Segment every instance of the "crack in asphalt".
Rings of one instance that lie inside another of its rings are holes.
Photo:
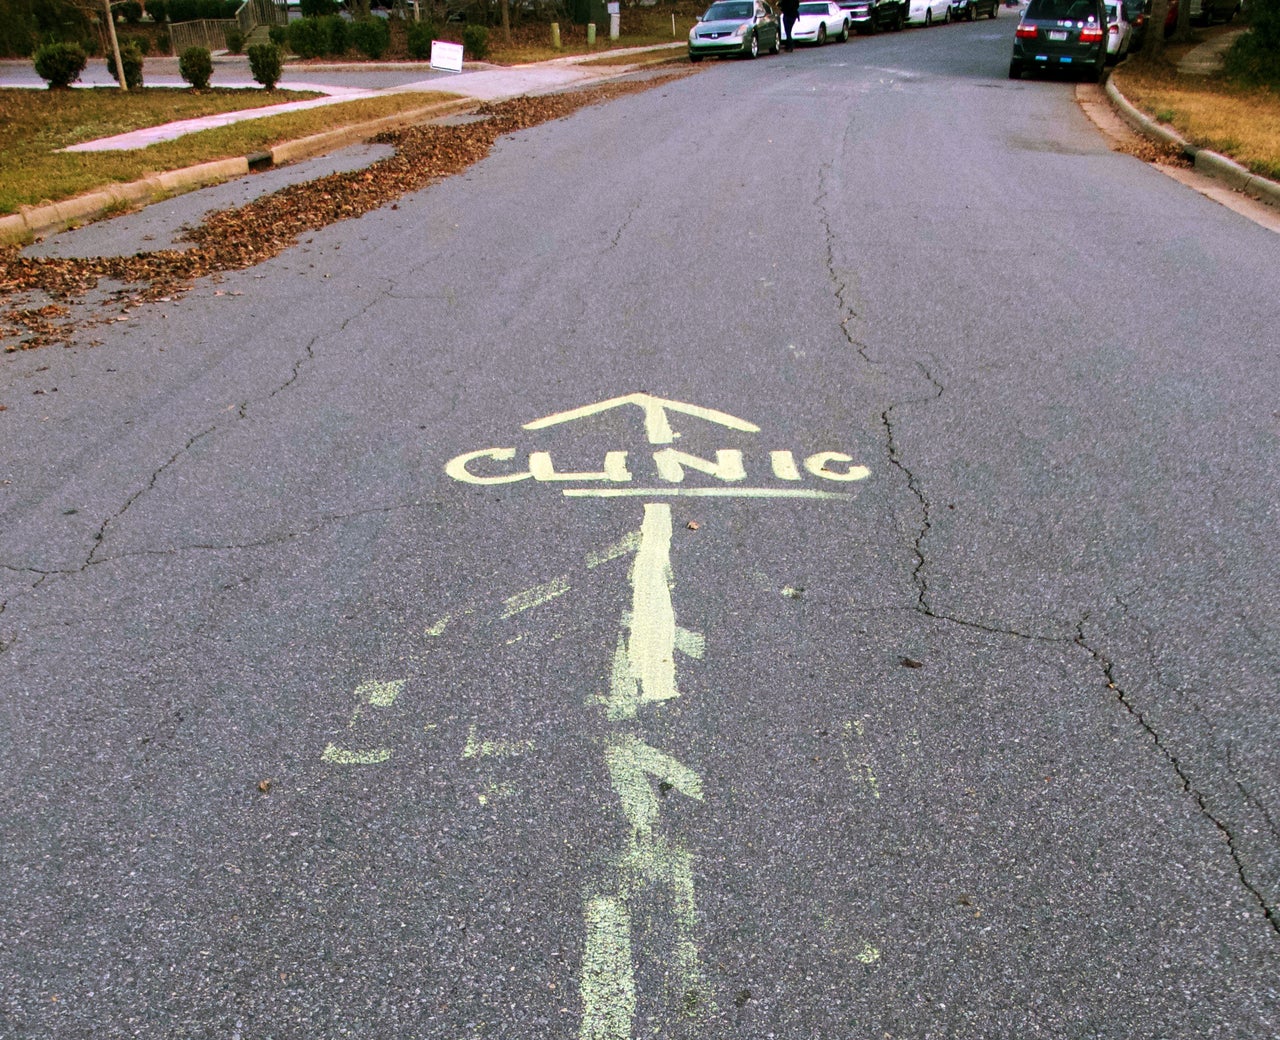
[[[160,549],[133,549],[95,557],[78,567],[57,569],[17,568],[0,563],[2,569],[41,576],[32,586],[33,590],[47,578],[75,576],[81,574],[90,567],[132,558],[152,556],[178,556],[189,552],[218,551],[239,551],[276,546],[310,536],[330,525],[372,515],[384,515],[442,505],[435,500],[419,500],[364,508],[338,513],[323,514],[308,521],[300,528],[240,542],[210,543],[197,542],[180,544]]]
[[[837,272],[835,258],[835,245],[836,237],[831,224],[830,214],[825,204],[827,194],[826,179],[831,168],[831,164],[824,164],[818,172],[819,190],[815,202],[819,212],[825,241],[825,265],[842,318],[839,324],[840,333],[864,362],[870,365],[879,365],[877,361],[870,357],[868,345],[854,336],[853,325],[861,316],[850,298],[853,294],[853,287]]]
[[[179,459],[189,452],[196,443],[217,429],[216,425],[204,430],[190,438],[183,447],[153,471],[146,483],[127,499],[119,509],[105,520],[93,536],[93,545],[84,563],[78,570],[81,571],[98,561],[96,557],[110,527],[122,518],[143,495],[154,488],[162,474]]]
[[[1238,846],[1238,841],[1231,827],[1212,810],[1205,795],[1197,788],[1188,770],[1150,722],[1131,696],[1117,681],[1114,662],[1087,641],[1084,631],[1085,622],[1089,619],[1087,613],[1079,624],[1074,642],[1091,656],[1100,667],[1116,700],[1151,739],[1160,755],[1172,769],[1179,781],[1184,792],[1190,796],[1199,808],[1201,815],[1213,825],[1225,840],[1241,884],[1253,896],[1272,930],[1280,937],[1280,910],[1268,904],[1262,892],[1250,879]]]
[[[1280,909],[1269,904],[1260,888],[1251,880],[1233,829],[1210,807],[1207,797],[1194,783],[1191,774],[1130,696],[1116,681],[1114,663],[1087,641],[1084,631],[1088,613],[1076,622],[1074,635],[1042,635],[970,620],[937,611],[931,603],[926,546],[933,525],[931,503],[922,482],[907,462],[894,412],[907,404],[929,404],[942,398],[946,388],[922,361],[912,362],[935,391],[931,394],[892,402],[880,414],[889,465],[900,474],[916,504],[919,518],[912,544],[914,560],[910,577],[917,596],[912,611],[928,618],[988,633],[1048,644],[1079,646],[1100,669],[1116,700],[1151,739],[1158,753],[1172,769],[1184,792],[1192,798],[1200,813],[1223,837],[1240,883],[1256,902],[1271,930],[1280,936]],[[885,364],[870,357],[867,345],[856,336],[854,326],[860,316],[850,301],[851,285],[836,270],[836,238],[825,203],[827,192],[825,181],[829,169],[819,170],[819,191],[816,200],[825,239],[825,267],[842,317],[839,326],[843,337],[865,363],[879,367]],[[1228,751],[1228,768],[1244,800],[1260,811],[1272,833],[1280,838],[1280,829],[1257,798],[1239,781],[1230,765]],[[1164,686],[1150,631],[1143,626],[1146,653],[1158,684]],[[1116,601],[1129,617],[1128,607],[1118,596]]]
[[[915,365],[936,390],[931,396],[906,399],[890,405],[882,411],[880,417],[886,440],[886,447],[889,464],[902,475],[910,492],[917,502],[920,520],[912,548],[916,560],[911,577],[916,590],[919,609],[928,616],[935,616],[928,602],[928,580],[925,572],[926,562],[924,543],[932,527],[930,503],[918,479],[904,461],[899,443],[893,415],[895,409],[908,404],[926,404],[941,399],[945,389],[925,365],[917,361]]]

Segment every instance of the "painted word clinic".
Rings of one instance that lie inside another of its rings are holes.
[[[794,484],[811,478],[840,485],[864,480],[871,471],[865,466],[856,464],[853,456],[837,451],[824,451],[800,456],[789,450],[768,451],[766,463],[761,452],[749,459],[738,449],[716,450],[711,458],[667,447],[651,453],[652,469],[646,462],[643,476],[671,484],[682,484],[689,472],[700,473],[732,486],[748,479],[748,461],[752,464],[750,474],[758,479],[766,472],[776,480]],[[599,470],[560,469],[549,451],[531,451],[525,455],[508,446],[469,451],[450,460],[445,467],[446,474],[459,482],[476,485],[503,485],[521,481],[625,484],[634,480],[632,456],[627,450],[606,451]]]

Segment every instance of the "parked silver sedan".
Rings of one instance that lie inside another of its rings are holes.
[[[766,0],[716,0],[689,33],[688,44],[690,61],[697,62],[705,55],[727,54],[755,58],[763,48],[773,55],[779,52],[781,31],[778,15]]]

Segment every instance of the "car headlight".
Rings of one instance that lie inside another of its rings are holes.
[[[733,35],[736,37],[744,37],[752,28],[752,23],[743,23],[736,28],[735,29]]]

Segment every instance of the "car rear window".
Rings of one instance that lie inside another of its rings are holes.
[[[1086,0],[1031,0],[1026,12],[1026,18],[1034,20],[1060,20],[1085,21],[1091,18],[1097,19],[1098,12],[1095,4]]]
[[[824,15],[828,13],[827,3],[801,3],[798,9],[800,14],[809,14]]]
[[[704,20],[708,21],[723,20],[742,20],[751,19],[753,12],[753,3],[739,2],[714,3],[707,11]]]

